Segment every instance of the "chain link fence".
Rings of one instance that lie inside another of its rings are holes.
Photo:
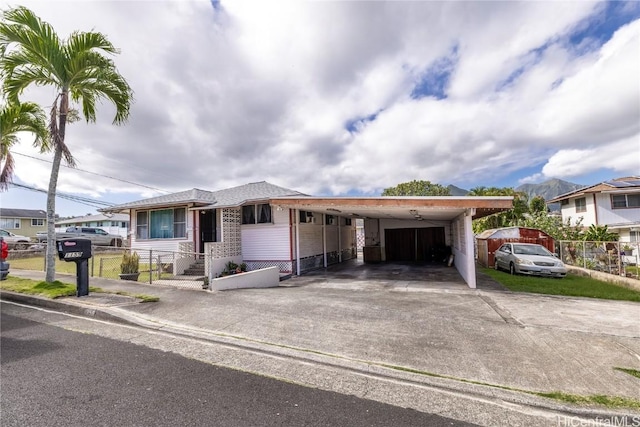
[[[132,250],[139,255],[139,273],[135,279],[127,279],[150,284],[168,285],[188,289],[208,289],[208,279],[205,268],[207,255],[189,252],[178,252],[151,250],[136,250]],[[90,277],[96,277],[112,279],[121,279],[121,267],[124,253],[129,249],[98,247],[93,246],[92,251],[92,257],[88,260]],[[45,271],[45,252],[41,250],[24,250],[22,251],[12,251],[8,260],[11,269]],[[56,255],[56,273],[76,274],[76,263],[59,260]]]
[[[640,280],[640,242],[629,243],[627,242],[605,242],[583,241],[558,241],[560,258],[565,264],[601,272],[633,278]]]

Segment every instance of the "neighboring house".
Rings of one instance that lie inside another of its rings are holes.
[[[46,212],[42,210],[16,209],[9,208],[0,208],[0,228],[21,235],[28,237],[36,237],[37,232],[46,232]]]
[[[622,242],[640,242],[640,177],[634,176],[614,179],[564,194],[547,201],[547,203],[560,203],[562,218],[565,222],[570,217],[571,224],[575,224],[582,217],[582,225],[587,227],[591,225],[607,226],[610,231],[618,233]]]
[[[56,232],[64,232],[67,228],[72,226],[101,228],[108,233],[119,235],[126,239],[129,237],[130,223],[130,219],[128,214],[111,214],[107,215],[101,214],[96,215],[89,215],[81,217],[70,218],[56,221]]]
[[[455,266],[470,287],[475,288],[474,238],[471,226],[471,220],[512,208],[512,197],[314,197],[262,181],[218,191],[194,189],[106,208],[101,212],[129,212],[131,220],[131,249],[152,250],[154,258],[164,251],[210,254],[213,261],[207,270],[213,277],[221,272],[226,262],[246,263],[251,270],[278,265],[281,274],[295,274],[357,257],[356,218],[364,219],[365,247],[381,261],[430,261],[441,246],[448,246],[456,257]],[[174,273],[181,274],[183,262],[174,263]]]

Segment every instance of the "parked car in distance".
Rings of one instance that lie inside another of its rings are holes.
[[[108,233],[101,228],[87,227],[77,227],[68,227],[65,232],[56,232],[56,240],[62,240],[72,238],[83,238],[91,240],[93,245],[102,246],[115,246],[119,247],[122,246],[123,240],[122,236]],[[37,233],[37,239],[39,243],[43,243],[47,241],[47,233],[41,232],[43,233]]]
[[[566,276],[567,270],[562,261],[544,247],[538,244],[518,243],[504,243],[495,253],[495,262],[494,266],[496,270],[502,269],[508,271],[512,274],[519,274],[545,276],[561,278]]]
[[[0,229],[0,234],[10,249],[27,249],[31,245],[31,241],[29,237],[18,235],[3,229]]]

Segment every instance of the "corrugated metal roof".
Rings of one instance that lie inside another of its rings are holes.
[[[84,222],[105,221],[114,221],[125,222],[130,220],[129,215],[127,214],[115,214],[108,216],[101,214],[96,215],[89,215],[81,217],[77,217],[56,221],[56,224],[62,225],[67,224],[72,224]]]
[[[39,219],[46,219],[46,211],[42,210],[17,209],[9,208],[0,208],[0,217],[7,218],[16,218]]]

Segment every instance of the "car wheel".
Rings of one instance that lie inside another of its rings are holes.
[[[116,239],[115,242],[115,246],[120,247],[122,247],[122,243],[123,243],[121,239]]]
[[[24,250],[28,249],[28,248],[30,244],[28,243],[16,243],[15,248],[17,250]]]
[[[509,271],[511,275],[515,275],[516,273],[515,265],[512,263],[510,263]]]
[[[498,271],[500,270],[499,265],[497,260],[495,260],[494,267],[495,270]]]

